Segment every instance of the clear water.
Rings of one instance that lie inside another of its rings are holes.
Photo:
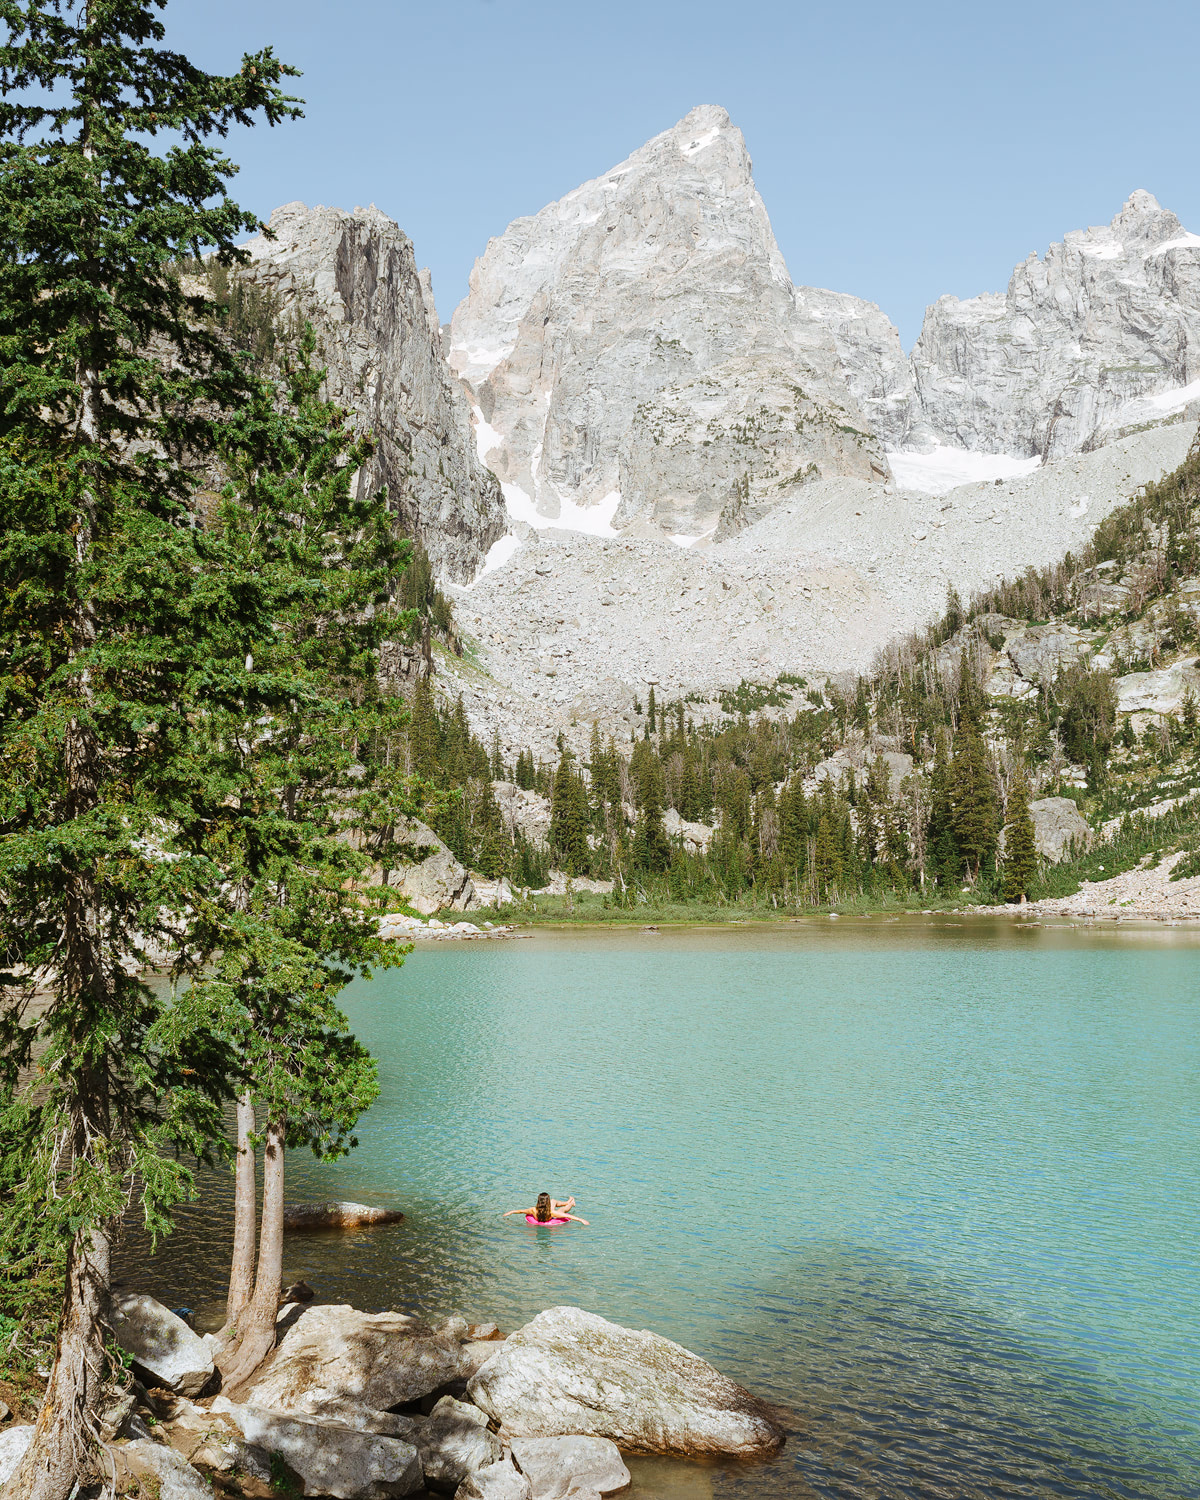
[[[379,1058],[384,1095],[361,1124],[359,1151],[339,1165],[292,1158],[290,1198],[346,1197],[401,1205],[408,1221],[392,1228],[288,1239],[285,1274],[307,1277],[323,1299],[495,1319],[510,1329],[542,1307],[569,1302],[676,1339],[794,1413],[792,1436],[777,1462],[752,1469],[636,1464],[635,1494],[678,1497],[1200,1497],[1200,948],[1182,931],[1139,935],[992,923],[845,921],[774,929],[568,935],[417,951],[402,971],[357,984],[347,995],[353,1025]],[[152,1269],[149,1287],[217,1318],[228,1253],[228,1184],[214,1180]],[[543,1190],[576,1196],[591,1226],[541,1231],[499,1216]]]

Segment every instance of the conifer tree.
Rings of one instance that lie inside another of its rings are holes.
[[[663,812],[657,783],[652,777],[647,784],[635,830],[633,853],[634,862],[639,869],[649,873],[665,871],[671,863],[672,851],[670,842],[663,825]]]
[[[497,878],[507,873],[511,856],[511,847],[490,778],[483,778],[479,781],[474,811],[475,866],[484,877]]]
[[[934,763],[931,776],[931,800],[926,832],[927,863],[931,874],[939,885],[948,886],[956,883],[962,872],[962,858],[954,828],[954,813],[951,797],[951,774],[944,731],[936,736]]]
[[[427,673],[418,677],[413,694],[409,735],[412,772],[431,781],[438,778],[441,765],[439,729],[432,681]]]
[[[586,872],[589,856],[587,829],[588,823],[586,793],[581,781],[572,768],[569,752],[563,749],[553,784],[550,836],[551,845],[566,874],[578,875]]]
[[[372,959],[396,960],[344,894],[363,864],[344,834],[365,831],[387,859],[395,820],[413,811],[405,786],[367,747],[397,731],[403,706],[376,700],[376,648],[388,628],[386,607],[399,554],[383,494],[361,502],[351,496],[350,477],[369,454],[369,444],[352,439],[343,413],[319,398],[324,374],[311,363],[316,341],[308,329],[295,356],[287,361],[285,393],[264,385],[224,429],[230,478],[213,521],[246,574],[274,581],[277,601],[271,634],[253,663],[257,688],[247,703],[212,708],[192,728],[192,744],[221,775],[221,812],[208,814],[204,845],[223,876],[212,920],[220,923],[220,955],[195,988],[216,1014],[231,1013],[244,1088],[238,1100],[240,1168],[256,1103],[264,1121],[264,1195],[258,1266],[251,1289],[246,1258],[252,1245],[253,1187],[239,1176],[228,1320],[240,1339],[235,1357],[223,1347],[222,1367],[248,1374],[272,1346],[281,1281],[285,1150],[303,1145],[328,1158],[348,1149],[355,1119],[377,1094],[373,1063],[349,1032],[334,997],[355,971]]]
[[[780,805],[780,850],[786,870],[798,879],[803,876],[808,840],[808,810],[801,776],[797,771],[785,786]]]
[[[1005,900],[1025,903],[1030,886],[1037,873],[1037,859],[1034,826],[1030,810],[1030,788],[1023,765],[1017,765],[1010,790],[1005,826],[1005,842],[1003,868]]]
[[[135,977],[149,940],[176,952],[181,967],[202,965],[219,935],[200,918],[221,878],[200,830],[223,803],[191,731],[207,716],[255,699],[254,655],[269,649],[278,597],[271,578],[245,573],[238,549],[194,516],[195,459],[220,450],[222,423],[253,391],[251,376],[172,269],[182,255],[210,250],[232,264],[236,238],[257,225],[226,196],[232,165],[209,141],[260,116],[273,125],[299,112],[280,86],[287,71],[269,50],[245,58],[231,77],[211,76],[165,48],[155,0],[4,0],[0,73],[0,588],[6,603],[0,630],[0,880],[0,994],[4,1007],[0,1088],[4,1142],[23,1144],[16,1200],[4,1205],[3,1232],[22,1218],[66,1255],[57,1348],[33,1441],[7,1492],[15,1500],[65,1500],[87,1464],[108,1367],[105,1332],[111,1230],[132,1196],[156,1234],[189,1184],[177,1152],[203,1156],[224,1136],[220,1105],[237,1087],[232,1020],[182,991],[168,1007]],[[49,985],[49,1001],[31,1012],[28,992],[36,978]],[[37,1088],[23,1086],[34,1049],[40,1056]],[[157,154],[162,131],[177,143]]]
[[[972,878],[977,879],[983,865],[995,852],[998,827],[995,782],[990,760],[977,715],[973,710],[963,714],[955,737],[951,776],[951,798],[954,836]]]
[[[823,810],[818,817],[812,865],[816,894],[818,899],[824,898],[836,884],[841,874],[841,862],[834,835],[829,814]]]

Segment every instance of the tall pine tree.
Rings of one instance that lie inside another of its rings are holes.
[[[1006,901],[1018,901],[1024,905],[1031,884],[1037,874],[1037,857],[1034,826],[1030,810],[1030,788],[1023,765],[1018,764],[1012,780],[1006,813],[1004,857],[1003,861],[1004,893]]]

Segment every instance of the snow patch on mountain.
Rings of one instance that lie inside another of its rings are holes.
[[[918,491],[932,495],[942,495],[961,485],[1012,478],[1032,472],[1041,465],[1041,458],[1018,459],[1003,455],[983,453],[937,444],[928,453],[895,451],[888,451],[887,458],[892,472],[900,489]]]

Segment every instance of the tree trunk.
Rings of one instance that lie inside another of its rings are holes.
[[[224,1385],[227,1391],[248,1380],[274,1346],[277,1315],[282,1285],[283,1214],[284,1204],[284,1145],[287,1122],[281,1117],[272,1115],[268,1121],[265,1134],[262,1214],[254,1295],[241,1319],[242,1331],[235,1354],[224,1374]]]
[[[237,1326],[251,1298],[254,1285],[254,1264],[256,1229],[256,1155],[250,1141],[256,1126],[252,1094],[247,1088],[237,1098],[237,1155],[235,1171],[235,1210],[232,1261],[228,1292],[225,1324],[217,1336],[225,1344],[231,1344],[236,1336]]]
[[[106,1228],[79,1231],[68,1252],[63,1312],[54,1362],[32,1440],[24,1458],[3,1492],[3,1500],[66,1500],[95,1449],[96,1441],[90,1414],[97,1410],[106,1372],[104,1333],[108,1313],[109,1240]]]

